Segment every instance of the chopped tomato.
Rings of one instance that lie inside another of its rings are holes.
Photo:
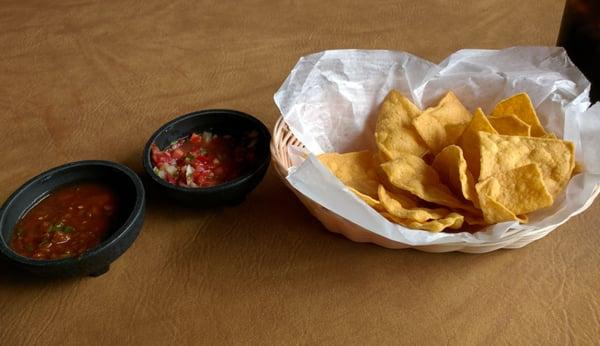
[[[172,157],[177,160],[178,159],[179,159],[185,155],[185,152],[179,148],[176,148],[172,153]]]
[[[195,133],[191,133],[193,134],[190,136],[189,142],[193,144],[200,144],[202,141],[202,137]]]
[[[190,187],[205,187],[217,185],[237,178],[246,173],[253,167],[255,159],[255,146],[257,133],[252,132],[237,138],[228,134],[224,135],[215,134],[205,131],[200,134],[193,133],[189,138],[183,138],[174,142],[162,152],[154,143],[151,150],[151,156],[154,167],[154,172],[161,178],[174,185]]]

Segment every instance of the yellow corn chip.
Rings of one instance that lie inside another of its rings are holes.
[[[452,190],[456,195],[461,195],[466,199],[473,202],[476,206],[478,203],[478,198],[475,189],[475,183],[472,174],[467,168],[467,164],[464,158],[462,149],[458,146],[454,145],[450,145],[442,150],[434,159],[431,166],[436,170],[442,182]]]
[[[576,175],[583,172],[585,169],[582,163],[577,161],[576,161],[572,172],[572,176]]]
[[[463,154],[469,170],[475,179],[477,179],[479,175],[480,165],[480,156],[479,131],[482,131],[490,133],[498,133],[489,122],[488,119],[479,107],[475,112],[469,124],[458,141],[458,145],[463,149]]]
[[[475,216],[467,213],[468,214],[463,214],[465,223],[475,226],[484,226],[489,224],[485,221],[483,214],[480,214]]]
[[[500,172],[509,170],[532,163],[538,164],[546,187],[551,195],[555,196],[563,189],[570,179],[574,164],[574,148],[573,143],[567,141],[543,138],[512,136],[498,135],[480,132],[481,167],[479,181],[483,180]]]
[[[383,173],[384,177],[382,178],[385,180],[380,182],[381,186],[389,193],[393,194],[393,198],[397,200],[405,208],[412,209],[422,207],[429,203],[406,191],[398,188],[394,186],[387,181],[387,177],[385,177],[385,173]],[[380,194],[378,189],[378,198]]]
[[[462,226],[464,221],[464,217],[457,213],[451,212],[447,217],[440,219],[433,220],[422,222],[406,219],[399,218],[386,212],[380,213],[389,220],[393,222],[409,228],[416,229],[426,230],[432,232],[439,232],[447,228],[454,229],[460,229]]]
[[[395,160],[384,163],[380,166],[385,174],[390,184],[397,188],[411,193],[424,200],[445,206],[455,208],[477,212],[474,208],[456,198],[446,186],[442,184],[436,171],[417,156],[406,154]]]
[[[362,151],[358,152],[352,152],[343,154],[333,153],[327,153],[318,156],[318,159],[345,185],[373,198],[377,198],[377,190],[379,183],[371,153],[368,151]]]
[[[455,144],[471,120],[471,115],[469,112],[452,92],[448,92],[440,101],[437,106],[427,109],[419,116],[413,120],[413,124],[419,134],[434,154],[439,152],[448,145]]]
[[[514,115],[509,115],[507,116],[493,117],[489,117],[489,121],[496,131],[500,134],[506,135],[527,136],[527,137],[531,136],[531,126],[526,123]]]
[[[395,90],[391,90],[388,94],[379,108],[375,132],[375,138],[377,146],[382,154],[384,161],[393,160],[404,152],[419,156],[423,156],[428,150],[427,146],[418,134],[412,124],[412,120],[422,113],[412,102]]]
[[[480,195],[480,203],[483,213],[484,219],[486,224],[493,224],[506,221],[518,221],[521,223],[527,223],[528,219],[526,216],[523,218],[516,215],[509,210],[504,206],[490,197],[486,195]]]
[[[391,90],[379,107],[375,129],[376,152],[361,151],[343,154],[331,153],[320,155],[319,160],[359,198],[390,221],[409,228],[438,232],[477,232],[487,225],[507,221],[528,222],[527,213],[551,206],[556,195],[562,191],[572,176],[584,170],[575,159],[573,143],[557,139],[553,133],[544,131],[528,94],[517,94],[498,103],[488,118],[479,107],[472,116],[450,90],[436,105],[423,111],[396,90]]]
[[[378,151],[373,154],[373,159],[374,163],[378,165],[379,164],[389,161],[389,160],[386,155],[385,155],[380,151]]]
[[[379,212],[385,211],[386,210],[379,200],[376,199],[368,195],[364,194],[353,188],[349,187],[347,188],[361,199],[368,205],[374,209]]]
[[[404,219],[408,219],[419,222],[424,222],[428,220],[444,218],[450,214],[450,210],[443,208],[429,209],[431,208],[416,207],[410,208],[405,205],[403,197],[399,197],[390,192],[386,191],[384,187],[380,184],[379,189],[379,198],[383,206],[387,212],[396,217]]]
[[[485,180],[478,183],[476,188],[479,195],[485,196],[500,204],[514,214],[526,214],[533,211],[553,205],[553,198],[547,190],[540,170],[538,164],[532,163],[503,172],[497,173]]]
[[[491,114],[492,116],[497,117],[512,115],[514,115],[526,123],[531,126],[531,136],[538,137],[545,135],[546,133],[540,122],[529,96],[525,93],[520,93],[501,101],[497,104]]]

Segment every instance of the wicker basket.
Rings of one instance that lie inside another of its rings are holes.
[[[282,180],[298,197],[307,208],[329,231],[341,234],[353,241],[372,243],[391,249],[414,248],[418,250],[429,252],[444,252],[457,251],[469,253],[483,253],[502,248],[519,248],[545,236],[560,225],[556,225],[532,230],[505,237],[498,241],[477,244],[469,243],[434,244],[417,246],[413,246],[391,240],[376,234],[330,211],[302,194],[291,186],[286,179],[288,171],[292,164],[288,154],[288,145],[304,148],[304,146],[291,132],[281,116],[274,127],[272,140],[270,146],[272,157],[276,171]],[[593,194],[584,206],[571,215],[571,217],[581,213],[591,205],[600,192],[598,185]],[[561,224],[568,220],[567,217]]]

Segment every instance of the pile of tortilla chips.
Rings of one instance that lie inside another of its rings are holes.
[[[392,222],[411,228],[438,232],[444,230],[476,231],[487,225],[507,221],[527,222],[529,213],[552,205],[556,197],[565,187],[576,169],[573,143],[558,139],[542,127],[529,96],[522,92],[498,103],[488,117],[479,107],[472,115],[452,92],[448,92],[436,106],[421,110],[408,99],[393,89],[385,99],[379,109],[375,133],[377,152],[326,153],[319,156],[320,161],[354,193],[366,203]]]

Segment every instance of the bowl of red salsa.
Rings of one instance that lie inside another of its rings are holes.
[[[107,271],[111,263],[127,250],[136,238],[142,226],[145,207],[145,192],[139,177],[127,167],[110,161],[80,161],[57,167],[45,172],[25,183],[8,198],[0,210],[0,256],[18,268],[43,276],[77,276],[88,275],[97,276]]]
[[[240,203],[262,180],[270,163],[270,153],[269,149],[270,133],[263,123],[251,115],[233,110],[203,110],[178,117],[162,126],[149,139],[143,152],[143,167],[162,195],[191,206],[205,207]]]

